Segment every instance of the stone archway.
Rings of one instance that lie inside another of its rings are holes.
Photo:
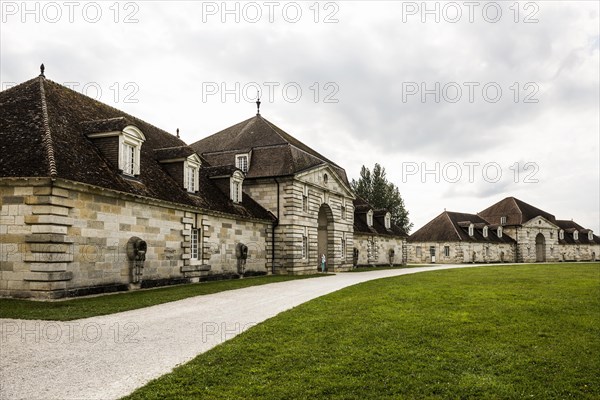
[[[318,218],[318,250],[317,265],[318,271],[321,271],[321,258],[324,253],[327,261],[327,270],[333,270],[333,253],[332,249],[333,225],[333,214],[329,204],[323,203],[319,209]]]
[[[536,262],[545,262],[546,260],[546,247],[545,238],[543,234],[542,233],[538,233],[536,237]]]

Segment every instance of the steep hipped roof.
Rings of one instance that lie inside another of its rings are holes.
[[[498,237],[495,229],[489,228],[487,238],[483,236],[483,227],[490,225],[478,215],[445,211],[408,237],[410,242],[455,242],[459,241],[493,243],[513,243],[514,241],[505,234],[500,238]],[[474,224],[474,235],[469,237],[468,230],[469,224]]]
[[[148,123],[47,79],[42,75],[0,93],[0,177],[43,177],[60,178],[123,192],[240,216],[269,219],[273,216],[245,195],[241,206],[235,205],[204,174],[200,174],[199,192],[195,195],[188,194],[163,168],[156,158],[173,155],[180,156],[192,154],[194,151],[178,138]],[[116,130],[121,130],[128,125],[133,125],[142,131],[146,139],[141,147],[140,174],[135,180],[123,176],[102,154],[93,142],[86,137],[86,133]]]
[[[564,232],[564,239],[559,239],[559,243],[564,244],[600,244],[600,238],[596,235],[592,235],[593,240],[592,238],[591,242],[588,238],[588,233],[591,231],[582,227],[582,226],[571,220],[556,220],[556,225],[560,227]],[[579,231],[578,240],[575,240],[573,234],[575,231]]]
[[[555,216],[547,212],[537,208],[514,197],[508,197],[477,214],[491,224],[500,224],[501,217],[507,217],[507,221],[504,225],[521,225],[534,218],[540,216],[553,223],[555,223],[556,219]]]
[[[385,226],[385,215],[387,214],[387,210],[380,209],[376,210],[367,202],[362,198],[357,196],[353,201],[354,211],[354,231],[356,234],[379,235],[393,236],[406,238],[408,236],[403,229],[392,222],[389,230]],[[368,226],[366,214],[373,209],[374,213],[372,226]]]
[[[190,146],[213,165],[235,165],[235,154],[246,153],[251,153],[251,158],[247,178],[255,178],[287,176],[324,164],[329,164],[347,185],[348,180],[344,169],[287,133],[258,114],[255,116],[196,142]]]

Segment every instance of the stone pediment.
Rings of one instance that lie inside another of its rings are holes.
[[[300,181],[317,186],[322,189],[333,193],[354,199],[354,195],[352,191],[340,177],[333,168],[326,164],[302,172],[295,175],[295,178]]]
[[[559,227],[553,223],[541,216],[537,216],[524,223],[522,226],[525,228],[533,228],[554,229],[559,229]]]

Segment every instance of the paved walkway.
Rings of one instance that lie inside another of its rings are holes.
[[[442,269],[468,267],[465,265],[443,265],[405,269],[383,270],[359,273],[344,273],[316,279],[298,280],[252,287],[190,298],[137,310],[67,322],[35,321],[0,319],[0,399],[114,399],[124,396],[153,379],[170,372],[175,366],[188,362],[196,356],[231,338],[252,326],[300,304],[351,285],[375,279]]]

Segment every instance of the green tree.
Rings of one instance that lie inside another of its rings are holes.
[[[363,165],[360,172],[360,177],[357,181],[353,179],[351,183],[352,188],[356,194],[364,199],[376,209],[387,209],[391,214],[394,223],[409,233],[413,226],[409,219],[409,213],[406,209],[404,203],[397,186],[387,180],[385,169],[376,163],[372,172]]]

